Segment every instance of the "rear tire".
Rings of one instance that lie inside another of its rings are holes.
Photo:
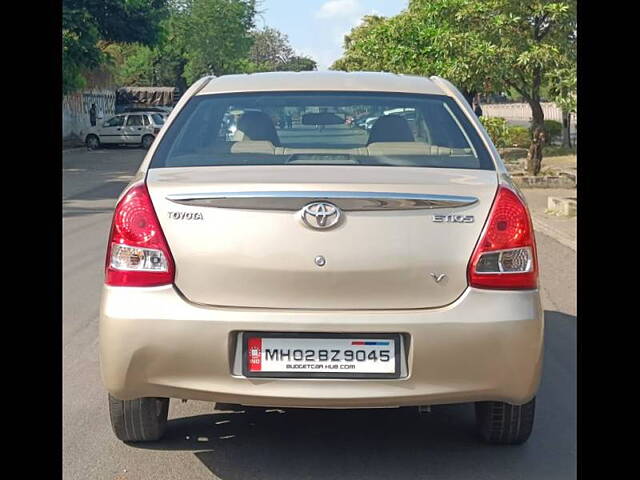
[[[482,438],[486,443],[495,444],[510,444],[514,445],[526,442],[532,432],[535,412],[535,396],[532,400],[522,405],[512,405],[507,403],[490,401],[488,402],[476,402],[475,406],[477,427]]]
[[[100,147],[100,143],[99,138],[95,135],[91,134],[86,137],[86,144],[88,149],[91,150],[95,150],[99,148]]]
[[[155,441],[161,439],[165,430],[168,416],[169,398],[141,398],[130,400],[118,400],[109,394],[109,409],[112,428],[117,438],[126,442],[138,442]]]

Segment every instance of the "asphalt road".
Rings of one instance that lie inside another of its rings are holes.
[[[111,149],[88,152],[82,149],[63,153],[64,183],[63,222],[63,470],[65,479],[101,479],[110,480],[165,479],[361,479],[576,479],[576,276],[575,253],[546,235],[537,234],[542,279],[541,283],[546,325],[546,344],[544,374],[538,398],[535,429],[528,443],[518,447],[495,447],[482,444],[475,439],[472,405],[434,407],[431,414],[420,416],[412,409],[344,411],[246,411],[242,413],[214,412],[212,404],[201,402],[181,403],[172,399],[166,439],[144,447],[123,445],[114,437],[109,423],[106,396],[100,380],[98,349],[98,312],[106,241],[115,199],[145,155],[141,149]]]

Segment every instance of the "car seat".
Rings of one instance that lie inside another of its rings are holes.
[[[413,134],[407,121],[404,117],[397,115],[384,115],[377,120],[372,127],[367,145],[378,142],[414,142],[415,140]]]
[[[241,117],[238,122],[236,131],[234,137],[234,141],[267,141],[272,143],[274,147],[280,147],[280,141],[273,123],[271,119],[266,113],[257,111],[246,111]]]

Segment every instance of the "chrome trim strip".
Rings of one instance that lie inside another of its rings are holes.
[[[193,206],[242,209],[297,211],[309,202],[318,201],[329,201],[345,211],[405,210],[416,209],[455,208],[472,205],[478,202],[478,198],[474,197],[445,195],[378,192],[325,191],[249,191],[245,192],[228,192],[177,194],[167,195],[167,200],[184,205]]]

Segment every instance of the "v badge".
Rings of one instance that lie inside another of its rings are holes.
[[[436,283],[440,283],[447,275],[443,273],[441,274],[431,273],[430,275],[432,276]]]

